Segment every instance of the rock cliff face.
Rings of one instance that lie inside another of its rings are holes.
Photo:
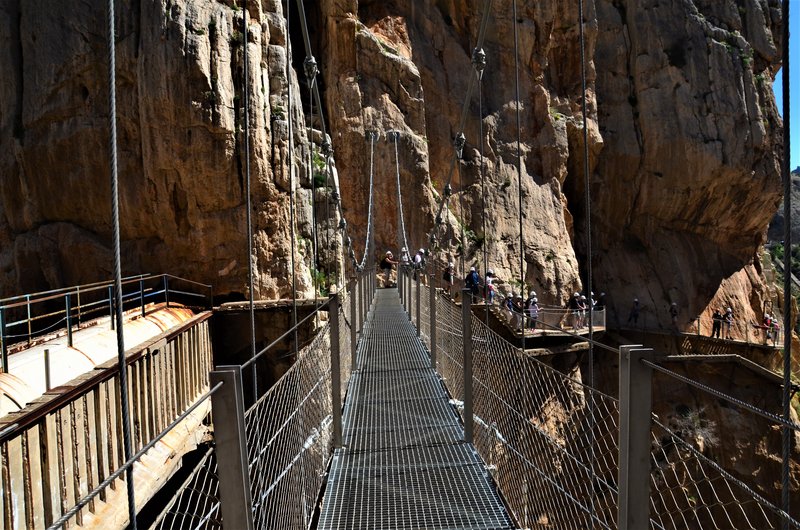
[[[621,314],[636,295],[664,327],[669,303],[675,301],[686,321],[716,303],[731,305],[742,320],[757,319],[765,294],[755,254],[781,195],[777,159],[780,125],[769,85],[779,62],[779,1],[585,0],[587,95],[594,291],[608,291],[611,310]],[[118,15],[117,58],[123,245],[126,272],[168,271],[215,284],[216,292],[245,294],[247,281],[241,86],[243,74],[242,17],[234,1],[166,1],[126,5]],[[507,282],[521,277],[513,25],[519,30],[522,212],[526,285],[537,289],[542,303],[559,305],[586,280],[587,247],[577,3],[554,0],[520,4],[516,22],[510,0],[495,0],[484,47],[488,60],[481,87],[467,105],[465,154],[453,173],[453,191],[439,236],[443,259],[453,259],[459,268],[487,262]],[[0,83],[0,198],[0,288],[4,294],[105,278],[110,272],[106,77],[102,6],[96,0],[82,13],[69,7],[3,0],[0,39],[6,75]],[[369,170],[368,129],[379,132],[375,155],[377,250],[399,247],[394,148],[384,133],[396,129],[408,245],[425,246],[448,177],[481,17],[480,3],[461,0],[325,0],[306,3],[313,47],[322,72],[323,101],[342,186],[343,203],[358,255],[364,238]],[[303,50],[298,26],[291,24],[295,71],[287,83],[283,5],[274,0],[250,3],[250,138],[257,298],[273,298],[290,294],[290,244],[287,116],[294,116],[298,261],[301,293],[310,290],[311,200],[305,108],[300,104]],[[319,236],[331,272],[338,252],[336,233],[324,226]],[[291,82],[296,102],[288,109],[285,94]]]
[[[246,294],[247,254],[243,133],[243,14],[230,3],[171,1],[126,3],[117,20],[117,95],[123,272],[129,273],[166,271],[215,285],[217,292]],[[105,4],[94,0],[77,9],[70,3],[51,4],[5,0],[0,5],[0,61],[6,74],[0,84],[0,245],[0,293],[5,295],[108,278],[111,270],[108,99]],[[297,104],[287,111],[283,14],[279,2],[252,3],[249,42],[250,67],[248,85],[256,297],[267,298],[290,295],[289,177],[287,171],[287,117],[290,112],[296,120],[297,176],[305,175],[308,145],[304,140],[302,107]],[[308,240],[311,234],[308,178],[297,189],[300,292],[308,292]],[[289,80],[298,92],[297,78]]]

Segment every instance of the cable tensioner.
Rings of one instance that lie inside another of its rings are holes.
[[[486,59],[486,54],[482,48],[474,48],[472,56],[472,63],[475,69],[481,76],[487,64]]]
[[[314,57],[310,55],[305,58],[304,63],[304,70],[306,78],[310,81],[310,80],[314,79],[318,72],[317,63]]]

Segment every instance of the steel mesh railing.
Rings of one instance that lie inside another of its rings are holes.
[[[337,341],[339,345],[343,397],[351,370],[350,322],[345,318],[349,308],[349,297],[343,297],[345,302],[338,306],[339,332],[337,337],[331,337],[331,322],[323,326],[309,345],[299,354],[296,362],[245,414],[245,430],[255,528],[307,528],[313,516],[323,479],[323,471],[327,468],[332,452],[331,347],[331,340]]]
[[[616,528],[617,488],[617,424],[619,412],[616,400],[584,385],[578,380],[566,375],[523,353],[493,332],[472,314],[474,409],[476,427],[475,446],[494,471],[496,480],[517,520],[525,526],[547,523],[552,528],[574,528],[587,527]]]
[[[470,314],[472,331],[474,445],[490,470],[518,525],[525,528],[536,527],[572,529],[593,527],[614,529],[618,527],[619,420],[619,400],[582,384],[578,375],[567,375],[523,352],[492,331],[476,315]],[[701,452],[678,431],[670,430],[654,417],[651,428],[650,505],[650,527],[654,529],[741,529],[782,528],[785,514],[756,486],[752,486]],[[464,401],[463,366],[463,310],[444,297],[436,296],[436,318],[438,369],[455,403],[459,405]],[[430,348],[430,308],[427,289],[422,295],[422,313],[429,321],[423,325],[423,339]],[[800,523],[788,518],[790,528],[800,528]]]
[[[219,483],[215,450],[213,446],[208,449],[189,475],[180,486],[161,514],[150,528],[154,530],[214,530],[223,529],[220,508]]]
[[[699,451],[696,447],[655,419],[652,425],[651,480],[651,500],[650,504],[651,528],[668,530],[690,528],[715,529],[747,529],[754,530],[783,528],[783,512],[746,484]],[[789,528],[800,528],[800,523],[788,517]]]
[[[320,484],[316,484],[330,454],[330,359],[329,326],[326,325],[283,377],[260,398],[245,414],[245,428],[254,521],[257,528],[305,528],[313,510]]]

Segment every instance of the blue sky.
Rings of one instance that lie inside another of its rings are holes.
[[[790,1],[790,78],[791,100],[790,104],[791,152],[790,169],[800,167],[800,101],[797,101],[800,97],[800,75],[798,59],[800,55],[800,0]],[[776,76],[774,87],[777,105],[780,113],[783,114],[782,103],[782,71]]]

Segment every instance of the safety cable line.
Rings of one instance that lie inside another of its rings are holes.
[[[792,249],[791,199],[792,187],[790,169],[791,142],[790,137],[790,93],[789,0],[783,0],[782,5],[783,26],[782,31],[782,79],[783,133],[783,151],[782,172],[784,203],[784,263],[783,310],[784,342],[782,411],[784,420],[788,422],[790,418],[790,393],[792,329],[791,263]],[[782,507],[785,514],[790,513],[790,477],[789,468],[791,453],[792,432],[785,426],[782,432]],[[785,530],[789,528],[789,518],[787,514],[782,525]]]
[[[366,133],[370,146],[369,186],[368,211],[367,227],[365,235],[364,253],[361,261],[356,268],[360,271],[364,271],[367,261],[367,256],[369,253],[370,241],[373,229],[373,204],[374,200],[373,196],[374,170],[374,146],[377,135],[373,130]]]
[[[243,134],[245,167],[247,244],[249,299],[250,336],[251,348],[251,358],[255,357],[256,351],[254,297],[254,280],[252,213],[251,182],[249,152],[249,104],[248,49],[249,27],[248,19],[247,0],[242,2],[243,44],[243,80],[242,84],[243,116]],[[253,395],[258,396],[258,381],[257,366],[252,370],[253,384]]]
[[[513,0],[512,4],[513,14],[513,25],[515,78],[516,120],[516,130],[517,134],[516,147],[516,166],[518,181],[519,228],[520,254],[520,290],[523,291],[525,287],[525,275],[524,260],[525,254],[523,232],[523,202],[521,162],[521,105],[519,83],[519,62],[517,1]],[[522,349],[524,349],[524,335],[522,341]]]
[[[718,398],[736,405],[741,408],[758,415],[778,425],[791,431],[800,433],[800,425],[782,417],[761,409],[744,401],[729,395],[688,377],[682,375],[651,361],[642,358],[641,362],[645,365],[655,370],[663,373],[671,377],[705,392]],[[670,361],[669,357],[665,357],[664,361]]]
[[[589,386],[594,387],[594,362],[593,335],[593,321],[594,299],[592,289],[592,250],[591,227],[591,199],[589,165],[587,106],[586,69],[583,0],[578,0],[579,33],[580,45],[581,75],[583,135],[583,144],[585,200],[585,226],[587,281],[586,291],[589,307],[588,326],[589,350],[588,354],[589,362]],[[592,400],[589,404],[589,413],[591,425],[589,443],[591,454],[592,477],[595,475],[595,446],[594,439],[595,411],[594,403]],[[593,514],[595,509],[595,485],[593,480],[590,498],[590,505]]]
[[[489,291],[488,280],[488,243],[489,239],[486,227],[486,199],[485,152],[483,128],[482,82],[484,70],[486,65],[486,53],[480,48],[476,48],[473,52],[473,57],[472,62],[476,72],[478,80],[479,138],[481,195],[482,195],[481,208],[481,218],[483,237],[483,269],[485,288],[485,296],[488,300]],[[489,316],[489,304],[485,303],[485,322],[488,326]]]
[[[390,131],[388,134],[388,139],[394,144],[394,148],[396,172],[396,179],[398,203],[399,219],[400,222],[398,227],[400,238],[402,243],[402,247],[409,251],[408,244],[408,240],[404,220],[401,188],[398,144],[400,135],[398,131]]]
[[[115,13],[114,0],[107,0],[108,21],[109,101],[110,154],[112,222],[114,261],[114,284],[116,333],[120,387],[119,391],[123,428],[123,448],[125,460],[129,460],[132,454],[131,429],[125,348],[124,344],[120,238],[118,175],[116,115],[115,35]],[[133,530],[137,529],[135,496],[132,465],[126,471],[126,482],[129,524],[129,528]]]
[[[439,206],[435,220],[434,226],[431,232],[431,239],[435,238],[435,234],[443,220],[442,215],[448,201],[449,195],[447,192],[451,185],[455,167],[458,160],[461,156],[457,149],[452,158],[447,180],[445,186],[445,191],[443,199]],[[469,76],[467,90],[464,101],[462,105],[462,111],[457,131],[456,138],[463,133],[475,83],[475,77]],[[487,27],[492,0],[485,0],[478,39],[476,45],[476,49],[482,49]]]
[[[326,160],[327,170],[329,175],[333,174],[334,186],[334,198],[340,218],[344,221],[340,225],[342,229],[342,240],[348,248],[348,253],[354,267],[358,269],[358,265],[352,245],[352,240],[348,232],[348,227],[341,199],[341,192],[338,177],[332,170],[333,160],[333,150],[328,141],[327,125],[326,124],[319,88],[319,83],[314,82],[311,87],[314,100],[319,111],[319,118],[323,141],[323,147],[327,146],[328,155]],[[313,59],[313,56],[303,0],[296,0],[296,4],[300,15],[299,18],[306,54],[306,56]],[[287,0],[287,10],[288,10],[290,0]],[[320,73],[318,67],[316,74]],[[367,250],[365,245],[365,255]]]
[[[317,306],[318,294],[318,281],[319,267],[316,204],[316,176],[314,172],[313,118],[314,114],[313,86],[316,84],[315,79],[317,66],[313,56],[307,55],[304,64],[304,69],[309,91],[309,116],[306,127],[307,133],[308,155],[308,175],[311,186],[312,196],[311,194],[312,234],[312,254],[313,258],[312,279],[314,301],[314,305]],[[301,13],[301,19],[305,16]]]
[[[292,84],[291,80],[292,64],[290,29],[290,20],[291,0],[286,0],[286,12],[285,16],[286,30],[286,37],[285,41],[286,51],[287,110],[287,116],[288,150],[287,163],[289,175],[289,194],[291,241],[291,263],[292,285],[292,313],[293,345],[295,357],[298,353],[297,318],[297,275],[295,257],[296,236],[295,217],[295,192],[293,156],[294,152],[292,118]]]

